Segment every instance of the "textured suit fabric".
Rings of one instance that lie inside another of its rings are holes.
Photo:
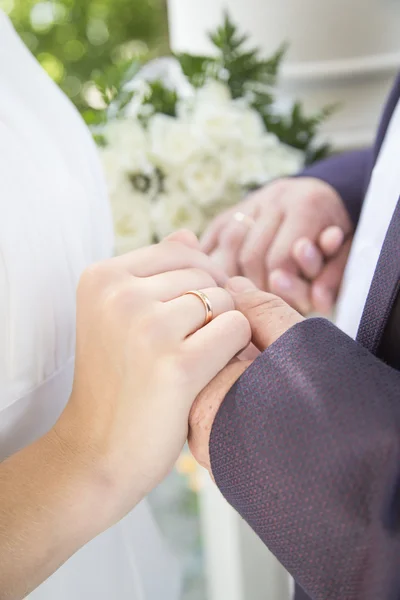
[[[394,333],[393,320],[400,310],[397,286],[400,276],[400,205],[393,217],[378,264],[360,327],[359,341],[355,342],[324,320],[310,320],[295,326],[262,355],[246,372],[228,394],[216,418],[211,434],[210,449],[212,469],[217,485],[230,503],[248,522],[298,582],[296,600],[398,600],[400,596],[400,374],[400,340]],[[400,78],[398,78],[386,105],[373,149],[331,158],[307,170],[304,174],[320,178],[334,187],[342,197],[355,224],[358,219],[365,191],[394,109],[400,97]]]
[[[229,393],[218,414],[212,430],[210,449],[212,469],[216,482],[226,498],[251,526],[313,600],[388,600],[400,597],[400,517],[399,513],[400,429],[400,373],[386,365],[327,321],[315,319],[305,321],[291,329],[266,351],[245,373]]]
[[[377,353],[385,326],[388,320],[398,295],[398,284],[400,277],[400,200],[394,212],[378,262],[365,307],[357,336],[358,341],[373,353]]]

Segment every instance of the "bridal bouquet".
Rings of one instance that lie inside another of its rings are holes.
[[[276,100],[274,93],[278,71],[284,52],[281,48],[270,60],[260,60],[258,50],[246,50],[246,36],[240,36],[227,16],[223,25],[210,36],[216,50],[214,58],[183,54],[170,59],[160,59],[144,67],[134,64],[126,71],[115,72],[111,82],[105,78],[97,84],[106,105],[97,122],[97,138],[101,144],[101,155],[106,175],[114,218],[118,254],[155,241],[184,226],[200,234],[211,218],[224,209],[240,201],[246,193],[276,177],[289,176],[328,151],[326,146],[316,147],[314,141],[319,124],[330,112],[330,107],[311,117],[305,117],[300,105],[284,106]]]

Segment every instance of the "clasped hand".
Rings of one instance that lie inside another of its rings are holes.
[[[176,461],[188,436],[192,450],[201,464],[209,468],[208,444],[213,418],[230,386],[250,363],[234,359],[250,344],[251,337],[259,350],[266,348],[289,327],[303,318],[298,313],[273,296],[258,291],[248,280],[239,278],[229,282],[223,271],[198,249],[197,239],[191,233],[184,232],[169,240],[93,266],[83,275],[78,290],[76,360],[75,377],[70,401],[53,430],[64,449],[66,460],[85,476],[82,480],[98,489],[102,502],[93,514],[92,534],[99,533],[119,520],[165,477]],[[198,297],[186,293],[191,290],[203,290],[213,306],[213,320],[204,326],[204,306]]]

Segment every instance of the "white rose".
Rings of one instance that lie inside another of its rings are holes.
[[[188,229],[197,234],[201,233],[204,227],[204,216],[201,210],[192,199],[182,192],[177,191],[173,193],[160,195],[159,200],[152,205],[152,217],[154,230],[158,238],[161,239],[167,235],[175,231],[183,228]]]
[[[258,143],[266,134],[265,126],[261,116],[256,110],[249,108],[243,108],[238,114],[237,126],[239,130],[239,134],[244,144],[253,144],[254,142]]]
[[[266,158],[266,167],[270,178],[287,176],[292,175],[300,171],[304,166],[304,153],[301,151],[285,144],[280,143],[275,147],[271,148],[267,153]]]
[[[229,180],[229,174],[234,165],[225,163],[222,156],[214,155],[199,155],[184,168],[179,175],[179,181],[183,189],[200,205],[206,206],[220,200],[224,196]]]
[[[210,80],[205,83],[206,84],[197,90],[196,97],[196,104],[214,105],[225,106],[231,103],[231,93],[229,87],[221,82],[214,80]]]
[[[204,140],[200,130],[191,124],[163,114],[156,114],[150,119],[149,126],[149,134],[151,155],[155,163],[161,168],[166,170],[182,166],[189,161],[202,145]]]
[[[248,151],[243,152],[241,157],[237,159],[236,168],[236,180],[241,186],[246,187],[254,185],[261,185],[267,182],[271,177],[268,168],[268,160],[260,147],[259,151]]]
[[[153,238],[153,232],[151,222],[151,204],[141,193],[136,193],[127,180],[115,190],[111,197],[111,205],[114,223],[115,233],[116,254],[121,254],[151,243]]]
[[[105,148],[100,148],[100,157],[108,189],[110,195],[112,195],[124,179],[125,179],[126,173],[121,163],[120,154],[112,147],[108,146]]]
[[[202,132],[211,145],[224,146],[228,144],[232,141],[240,139],[240,129],[239,125],[240,119],[240,111],[231,103],[226,105],[210,104],[204,104],[202,103],[195,106],[193,112],[193,121]]]
[[[134,120],[126,119],[122,120],[115,120],[108,123],[105,129],[104,134],[108,144],[103,151],[106,155],[106,163],[112,163],[111,153],[115,153],[115,160],[120,165],[120,169],[124,171],[135,171],[140,170],[144,171],[148,169],[148,144],[147,135],[140,123]]]

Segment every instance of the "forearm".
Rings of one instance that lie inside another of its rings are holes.
[[[98,512],[104,510],[98,501],[93,476],[85,462],[68,450],[55,432],[51,431],[48,435],[4,461],[0,467],[0,600],[20,600],[47,578],[76,551],[98,533],[102,517]]]
[[[309,320],[293,327],[264,353],[241,378],[229,393],[214,423],[210,447],[212,469],[216,483],[227,499],[248,522],[314,600],[386,600],[400,593],[398,575],[400,550],[398,478],[400,459],[400,373],[388,367],[333,326],[322,320]]]
[[[373,152],[372,147],[364,150],[348,152],[333,156],[312,165],[303,171],[300,176],[314,177],[323,181],[333,187],[342,199],[355,227],[357,225],[363,202],[368,184],[373,162]]]

